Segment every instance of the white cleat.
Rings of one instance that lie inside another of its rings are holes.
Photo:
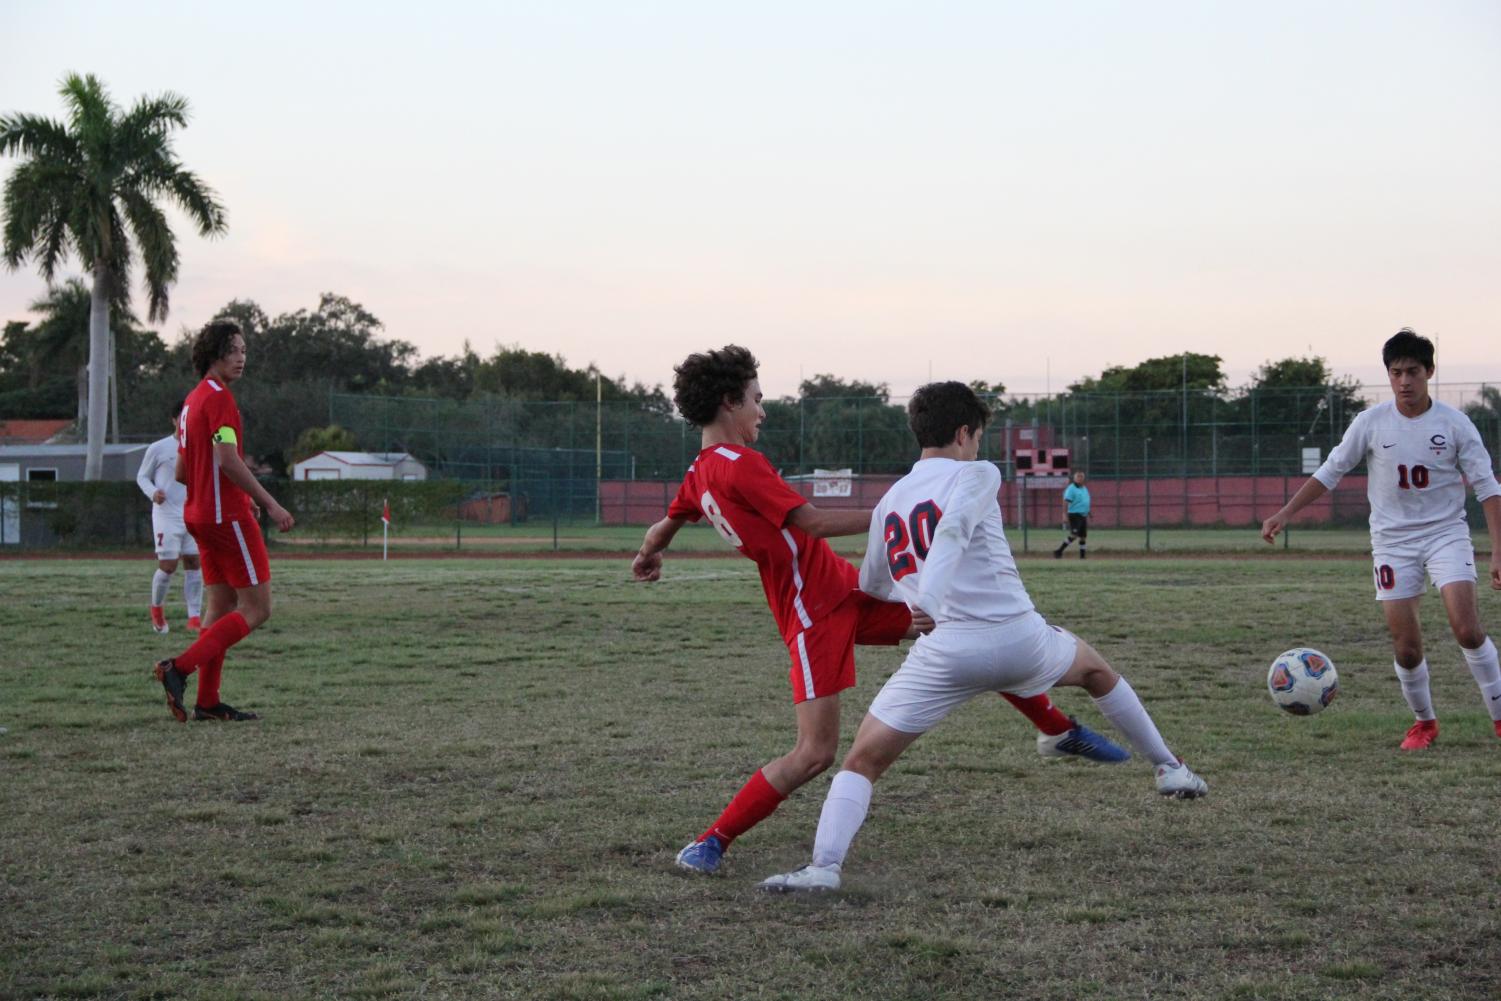
[[[1156,769],[1156,789],[1162,795],[1182,799],[1200,798],[1208,794],[1208,784],[1180,761],[1175,765],[1159,765]]]
[[[791,872],[774,875],[764,880],[758,885],[761,890],[768,892],[786,893],[791,892],[818,892],[839,890],[841,883],[841,866],[836,863],[827,866],[805,865]]]

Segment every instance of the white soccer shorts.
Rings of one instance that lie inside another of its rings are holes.
[[[1441,589],[1448,584],[1462,581],[1475,582],[1477,577],[1473,544],[1468,537],[1456,537],[1432,543],[1422,543],[1387,547],[1373,552],[1373,571],[1377,600],[1399,600],[1419,596],[1425,591],[1425,574],[1435,587]]]
[[[933,728],[955,708],[980,694],[1006,692],[1025,698],[1049,691],[1073,664],[1078,642],[1072,633],[1051,626],[1033,610],[1004,623],[946,622],[917,640],[899,670],[886,682],[871,704],[869,712],[886,725],[905,733],[923,733]]]
[[[162,517],[153,511],[153,542],[156,556],[160,560],[174,560],[182,556],[196,556],[200,554],[197,543],[181,519]]]

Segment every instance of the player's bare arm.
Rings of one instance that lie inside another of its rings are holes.
[[[642,544],[632,563],[632,574],[635,579],[641,581],[655,581],[661,578],[662,554],[685,523],[687,519],[668,516],[649,527]]]
[[[1262,538],[1270,545],[1295,514],[1328,492],[1328,488],[1316,478],[1310,477],[1281,509],[1263,522],[1261,533]]]
[[[809,503],[796,508],[788,514],[786,524],[796,527],[815,538],[857,535],[865,535],[870,526],[871,509],[820,509]]]
[[[215,442],[213,448],[221,470],[230,481],[243,490],[270,515],[272,520],[282,532],[290,531],[295,523],[294,517],[282,507],[256,479],[242,460],[234,444]]]
[[[1501,495],[1489,498],[1480,504],[1486,521],[1491,547],[1490,572],[1490,584],[1493,590],[1501,590]]]

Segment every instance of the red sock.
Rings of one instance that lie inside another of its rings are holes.
[[[219,619],[201,632],[198,639],[185,651],[173,659],[180,672],[188,674],[216,659],[222,662],[225,651],[249,634],[250,629],[242,614],[236,611]]]
[[[1029,720],[1042,733],[1049,736],[1056,736],[1067,732],[1073,728],[1073,723],[1053,705],[1047,693],[1025,698],[1019,697],[1010,693],[999,693]]]
[[[759,769],[737,793],[714,824],[700,836],[700,841],[713,834],[727,847],[737,837],[749,830],[770,815],[786,797],[775,789]]]
[[[220,703],[220,682],[225,655],[221,654],[211,661],[202,664],[198,676],[196,706],[204,708],[210,708]]]

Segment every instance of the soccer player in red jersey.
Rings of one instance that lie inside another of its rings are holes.
[[[255,509],[259,504],[282,532],[292,529],[295,520],[257,481],[243,461],[243,431],[240,413],[229,386],[243,376],[246,360],[246,340],[237,322],[221,318],[209,323],[195,336],[191,358],[202,380],[187,398],[178,419],[177,479],[188,487],[183,521],[199,546],[206,600],[199,639],[179,655],[156,663],[153,674],[165,689],[168,709],[180,723],[188,719],[183,700],[187,675],[198,673],[197,697],[193,715],[196,720],[237,721],[257,719],[257,714],[236,709],[220,700],[219,685],[226,651],[271,617],[272,601],[269,564]]]
[[[790,793],[827,769],[834,759],[839,735],[839,693],[855,684],[854,644],[894,644],[933,626],[926,614],[915,615],[903,604],[878,601],[857,590],[857,569],[830,549],[825,537],[865,534],[871,510],[820,510],[787,484],[752,445],[765,418],[756,360],[747,349],[735,345],[690,356],[674,370],[675,403],[686,420],[702,429],[701,447],[665,517],[649,528],[631,569],[639,581],[660,579],[663,552],[685,523],[705,518],[730,545],[757,563],[767,600],[790,655],[797,735],[793,749],[763,766],[743,786],[712,825],[677,854],[678,866],[701,873],[715,873],[730,842],[771,814]],[[1056,733],[1099,737],[1077,726],[1043,697],[1013,702],[1035,723]],[[1056,753],[1085,753],[1068,749]]]

